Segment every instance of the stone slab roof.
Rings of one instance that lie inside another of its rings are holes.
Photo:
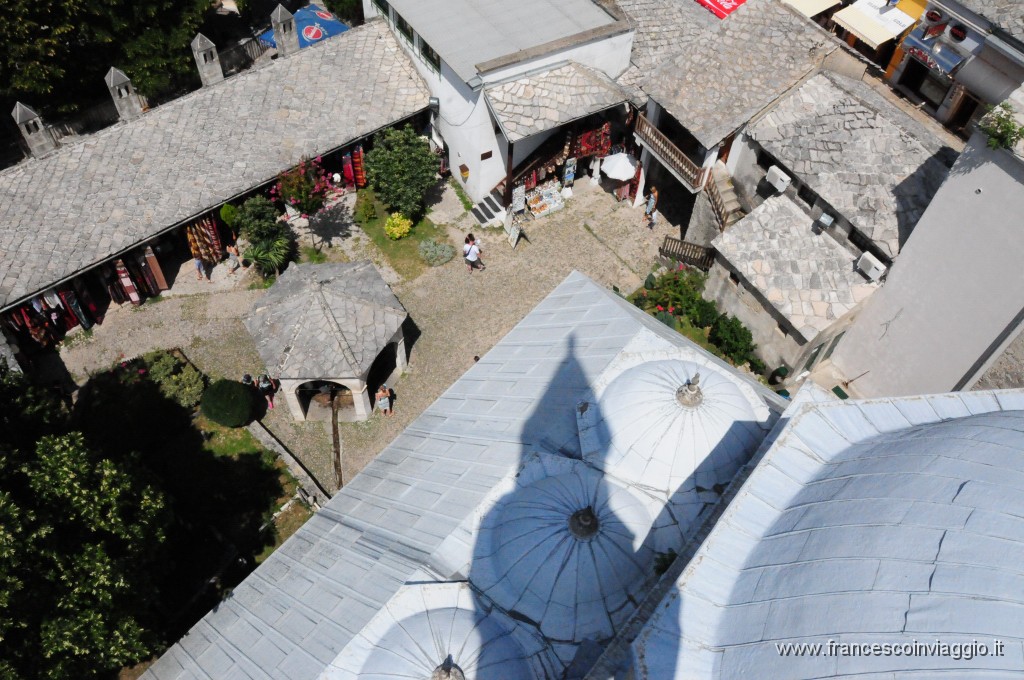
[[[280,276],[265,296],[257,300],[244,322],[255,341],[260,355],[271,374],[278,378],[306,380],[340,378],[363,378],[380,352],[394,336],[409,315],[370,261],[350,263],[292,265]]]
[[[485,94],[491,109],[509,140],[514,142],[630,100],[630,94],[604,74],[575,63],[571,62],[557,67],[487,88]]]
[[[827,77],[819,74],[807,81],[748,130],[749,135],[883,250],[895,256],[948,173],[940,140],[904,113],[861,83],[833,74]]]
[[[679,122],[706,148],[712,147],[748,121],[810,73],[836,47],[821,29],[777,0],[749,0],[712,29],[700,32],[687,44],[681,46],[643,79],[641,86],[651,97]]]
[[[698,36],[716,29],[719,21],[713,14],[694,0],[617,0],[617,5],[627,15],[634,30],[631,58],[631,67],[617,80],[627,86],[637,85],[660,64],[681,48],[694,42]]]
[[[384,22],[373,20],[362,27],[163,105],[128,123],[115,125],[40,159],[29,159],[0,174],[0,309],[155,236],[166,229],[269,180],[304,158],[334,149],[420,111],[428,106],[429,92]]]
[[[877,285],[869,282],[854,269],[856,258],[827,234],[815,234],[812,230],[813,220],[787,196],[773,196],[713,240],[713,245],[797,330],[806,340],[810,341],[845,315],[877,289]]]
[[[983,16],[991,22],[1005,31],[1016,40],[1024,41],[1024,4],[1018,0],[957,0],[959,4],[971,11]]]
[[[304,680],[318,678],[404,584],[430,568],[432,556],[481,503],[501,480],[515,474],[532,451],[576,458],[582,456],[574,406],[590,395],[593,383],[638,337],[667,351],[685,347],[726,372],[734,369],[583,275],[573,272],[290,538],[155,663],[143,677],[149,680],[179,680],[198,678],[244,678]],[[775,412],[781,411],[778,397],[754,380],[747,381]]]

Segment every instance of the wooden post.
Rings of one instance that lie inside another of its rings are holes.
[[[508,141],[507,154],[507,164],[504,194],[503,196],[504,208],[509,209],[511,205],[513,185],[513,160],[514,144]]]

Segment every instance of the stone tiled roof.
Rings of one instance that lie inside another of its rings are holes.
[[[617,4],[627,15],[634,30],[631,58],[631,67],[619,78],[619,82],[628,86],[637,85],[662,62],[678,50],[695,41],[698,36],[716,29],[719,21],[713,14],[694,0],[617,0]]]
[[[513,142],[630,100],[630,94],[602,73],[571,62],[560,66],[488,88],[485,92],[490,107],[509,140]]]
[[[856,304],[878,289],[854,270],[855,257],[827,234],[815,234],[812,230],[813,220],[786,196],[775,196],[767,200],[748,215],[716,237],[712,244],[797,330],[808,342],[854,308]]]
[[[254,338],[260,355],[271,374],[278,378],[307,380],[341,378],[363,378],[380,352],[393,337],[407,317],[407,312],[370,261],[350,263],[292,265],[278,279],[267,294],[257,301],[244,323]]]
[[[118,124],[40,159],[28,160],[0,174],[0,308],[153,237],[164,230],[268,180],[306,157],[329,151],[424,109],[428,105],[429,91],[384,23],[376,20],[337,37],[163,105],[129,123]]]
[[[643,80],[641,86],[653,99],[686,128],[706,148],[712,147],[745,123],[805,77],[836,47],[821,29],[776,0],[749,0],[713,29],[700,32],[690,43],[683,45]]]
[[[817,75],[805,83],[748,130],[751,136],[847,219],[891,256],[895,256],[948,173],[941,153],[941,142],[924,128],[862,84],[837,75]]]
[[[957,0],[961,5],[969,10],[981,15],[1004,30],[1018,40],[1024,41],[1024,4],[1019,0]]]

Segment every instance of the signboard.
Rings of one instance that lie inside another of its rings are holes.
[[[746,1],[744,0],[698,0],[699,3],[708,9],[722,20],[734,11]]]
[[[525,185],[521,184],[514,187],[513,189],[511,201],[511,213],[520,213],[524,211],[526,207],[526,190]]]

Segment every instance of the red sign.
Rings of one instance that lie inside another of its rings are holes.
[[[696,0],[702,5],[715,14],[718,18],[723,19],[734,11],[746,1],[744,0]]]
[[[326,20],[332,20],[335,18],[331,13],[324,10],[316,10],[315,13],[318,16]]]
[[[311,42],[322,39],[324,36],[324,32],[320,26],[316,25],[306,26],[302,31],[304,37]]]

